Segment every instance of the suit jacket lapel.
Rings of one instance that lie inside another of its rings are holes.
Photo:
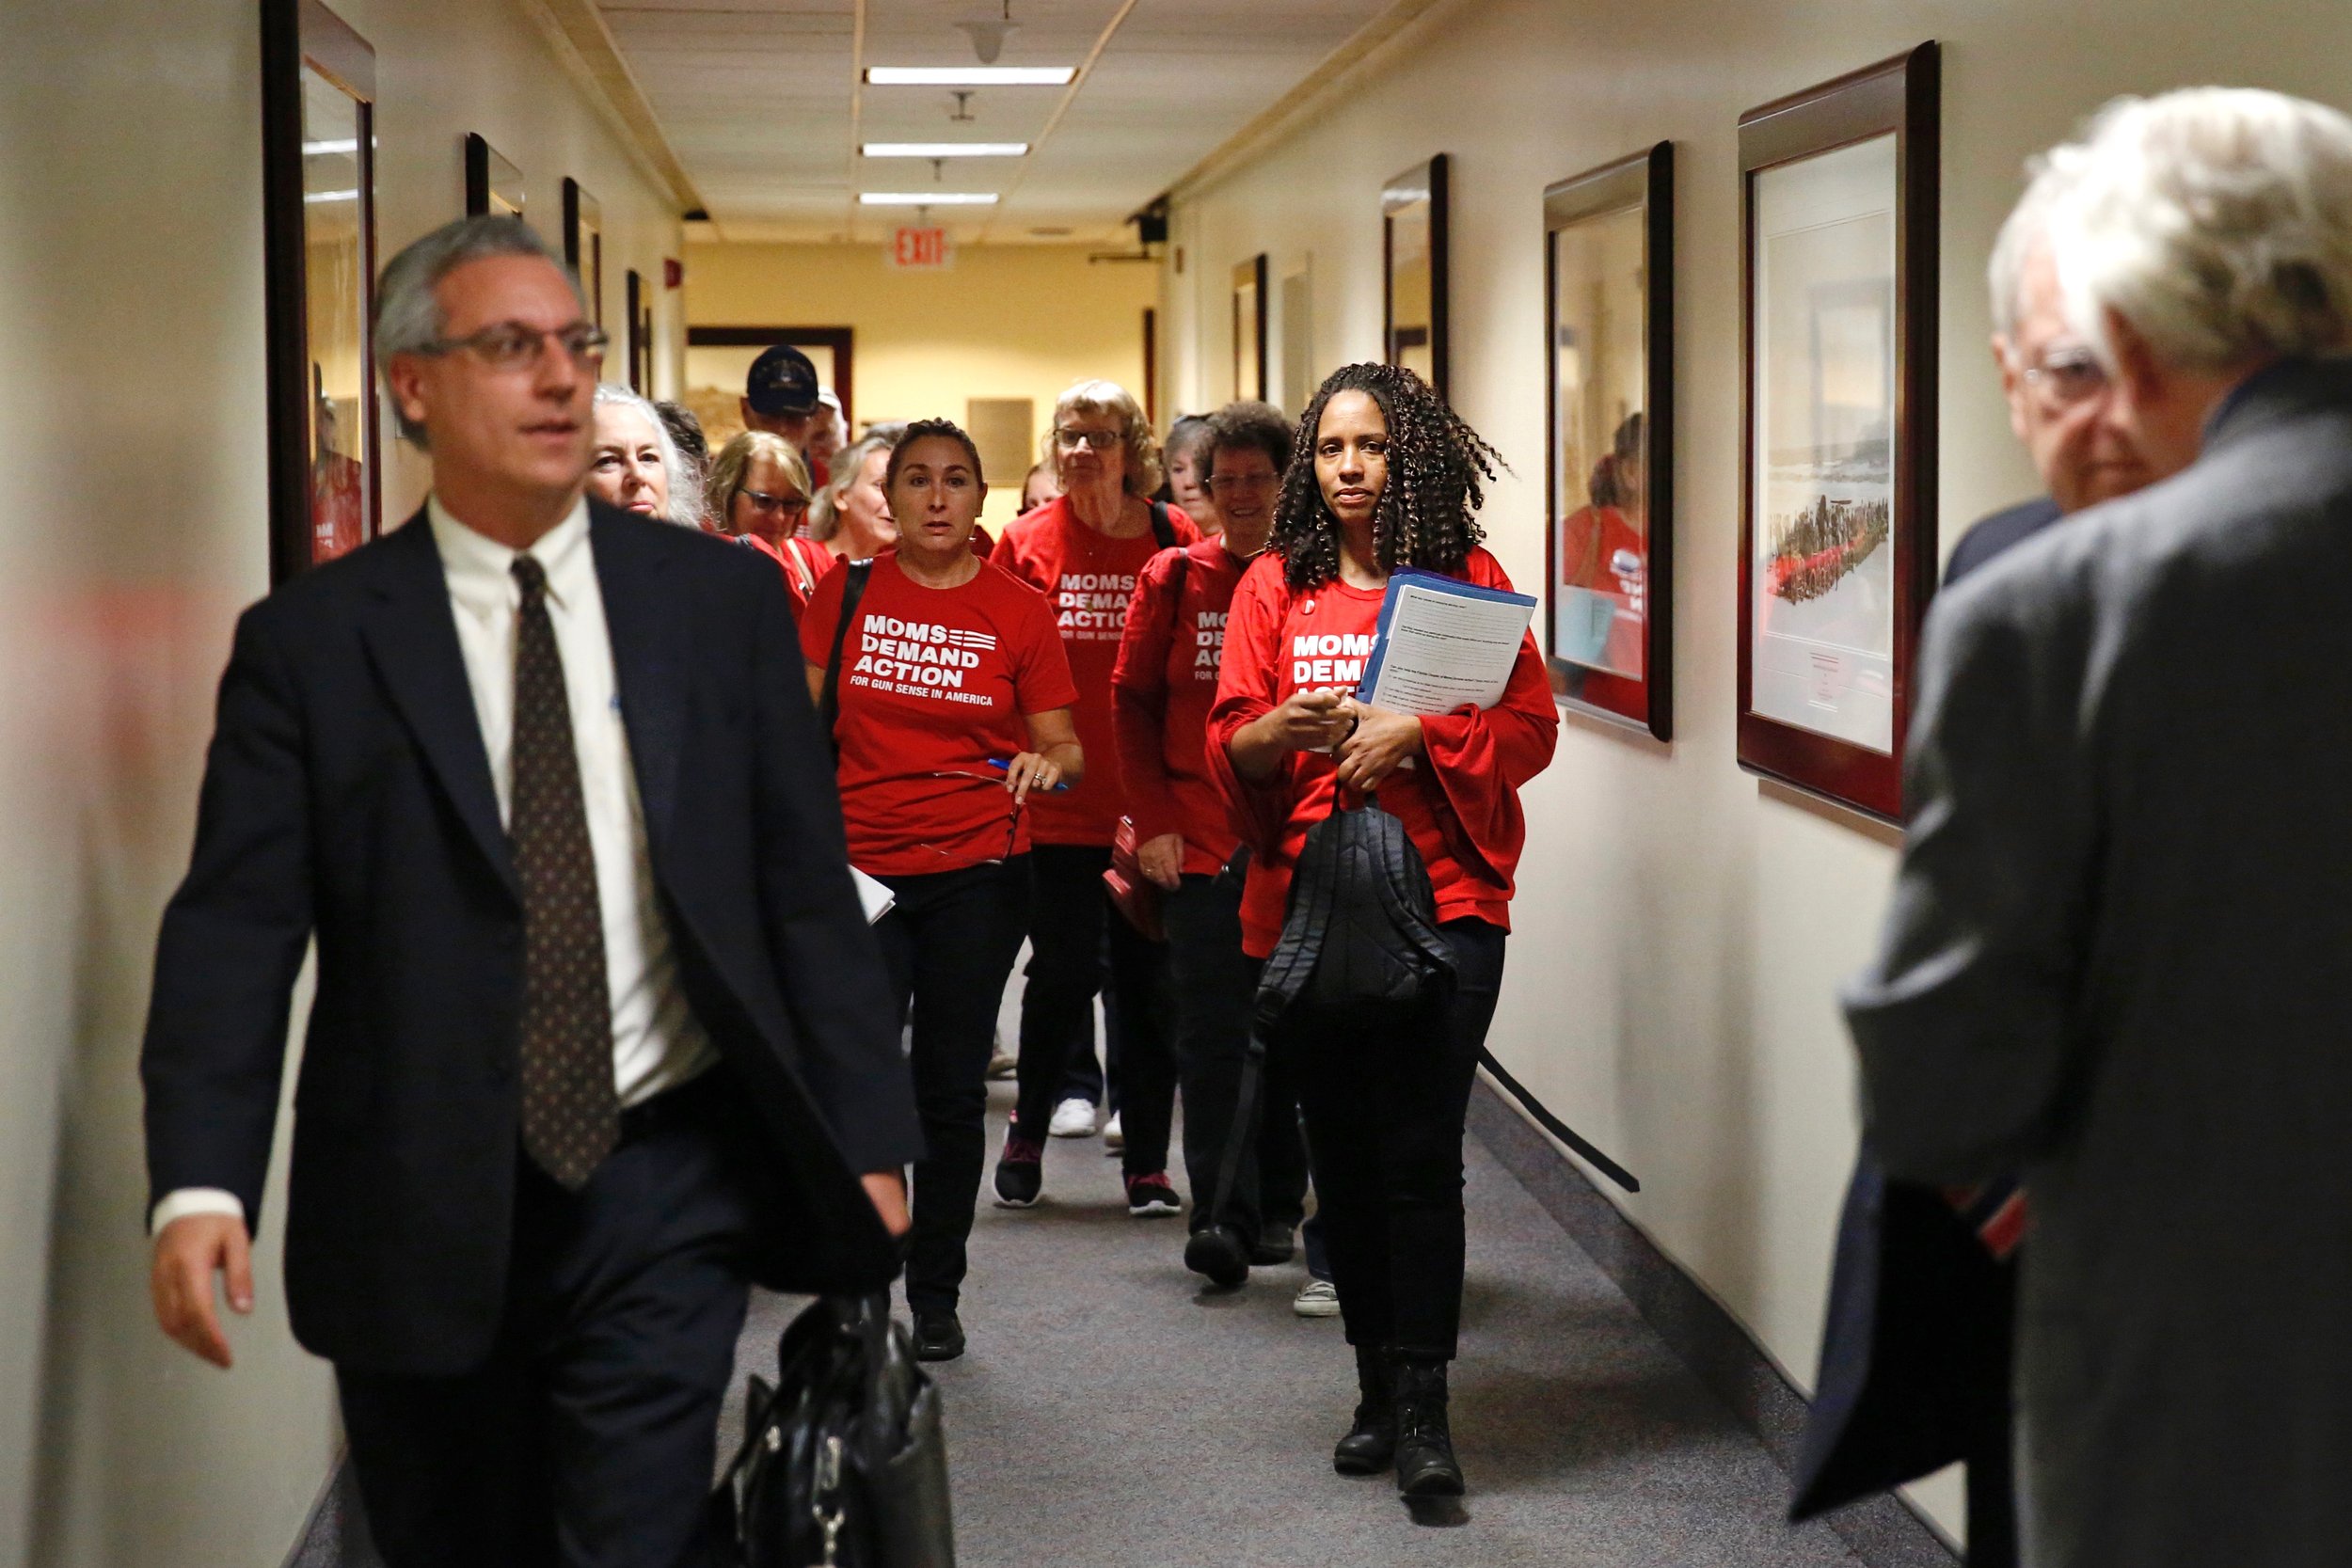
[[[446,582],[428,522],[421,511],[383,544],[384,566],[362,634],[382,682],[476,844],[517,901],[520,895],[455,627]]]
[[[662,603],[658,584],[668,552],[642,547],[649,541],[639,531],[652,526],[591,502],[590,537],[614,664],[616,682],[650,849],[658,856],[665,847],[675,797],[675,784],[685,728],[683,617],[677,607]]]

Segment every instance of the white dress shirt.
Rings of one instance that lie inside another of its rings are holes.
[[[716,1063],[716,1052],[691,1014],[678,978],[670,935],[658,904],[600,589],[589,537],[586,501],[529,548],[547,575],[546,604],[564,670],[588,830],[596,866],[611,999],[616,1091],[624,1109],[685,1083]],[[516,648],[520,590],[510,570],[518,553],[460,523],[436,497],[428,499],[427,515],[445,575],[461,651],[503,823],[510,810]],[[151,1225],[156,1231],[184,1214],[216,1212],[244,1216],[240,1199],[219,1189],[191,1188],[174,1191],[157,1204]]]

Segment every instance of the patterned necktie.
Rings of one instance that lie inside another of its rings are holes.
[[[561,657],[545,601],[546,571],[534,558],[522,554],[511,567],[521,593],[516,642],[509,838],[523,894],[524,993],[520,1033],[521,1134],[524,1148],[535,1164],[567,1190],[580,1190],[618,1140],[618,1114],[608,975],[596,880]]]

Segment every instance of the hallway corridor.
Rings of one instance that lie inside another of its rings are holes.
[[[1463,1351],[1454,1384],[1454,1432],[1471,1488],[1461,1527],[1417,1528],[1386,1478],[1353,1480],[1333,1474],[1327,1455],[1353,1403],[1352,1370],[1336,1320],[1300,1320],[1289,1307],[1304,1264],[1257,1270],[1239,1291],[1209,1291],[1181,1266],[1181,1223],[1130,1218],[1099,1140],[1056,1140],[1047,1152],[1045,1202],[1030,1212],[980,1208],[962,1313],[972,1346],[963,1358],[933,1368],[945,1395],[961,1568],[1383,1568],[1470,1562],[1488,1568],[1827,1568],[1857,1561],[1827,1525],[1785,1526],[1786,1477],[1756,1440],[1664,1345],[1620,1291],[1473,1136],[1468,1147],[1470,1246]],[[758,1297],[739,1352],[739,1377],[773,1369],[775,1341],[797,1302]],[[1009,1084],[992,1085],[992,1159],[1010,1101]],[[741,1428],[738,1407],[721,1428],[730,1442]]]

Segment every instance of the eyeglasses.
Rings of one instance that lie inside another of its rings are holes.
[[[1025,804],[1020,797],[1010,796],[1006,826],[1007,830],[1004,848],[996,860],[1000,862],[1010,859],[1017,843],[1019,827]],[[1005,775],[977,773],[961,769],[932,770],[929,776],[935,778],[969,780],[988,784],[1000,789],[1005,787]],[[944,858],[951,854],[951,850],[928,843],[918,845]]]
[[[2044,406],[2054,412],[2074,407],[2100,394],[2107,386],[2106,372],[2088,347],[2067,345],[2045,351],[2039,362],[2025,369],[2023,378]]]
[[[1108,430],[1082,430],[1058,427],[1055,433],[1057,443],[1062,450],[1074,451],[1083,446],[1098,451],[1106,451],[1122,443],[1124,437],[1120,432]]]
[[[1213,494],[1272,488],[1279,483],[1279,475],[1267,473],[1214,475],[1204,482]]]
[[[736,493],[758,511],[789,516],[805,514],[810,502],[803,497],[781,497],[745,487]]]
[[[469,350],[492,369],[503,371],[534,367],[541,361],[547,343],[551,341],[577,364],[587,367],[600,363],[610,341],[605,331],[584,322],[551,330],[532,327],[518,322],[494,324],[464,338],[436,340],[416,352],[437,356],[462,349]]]

